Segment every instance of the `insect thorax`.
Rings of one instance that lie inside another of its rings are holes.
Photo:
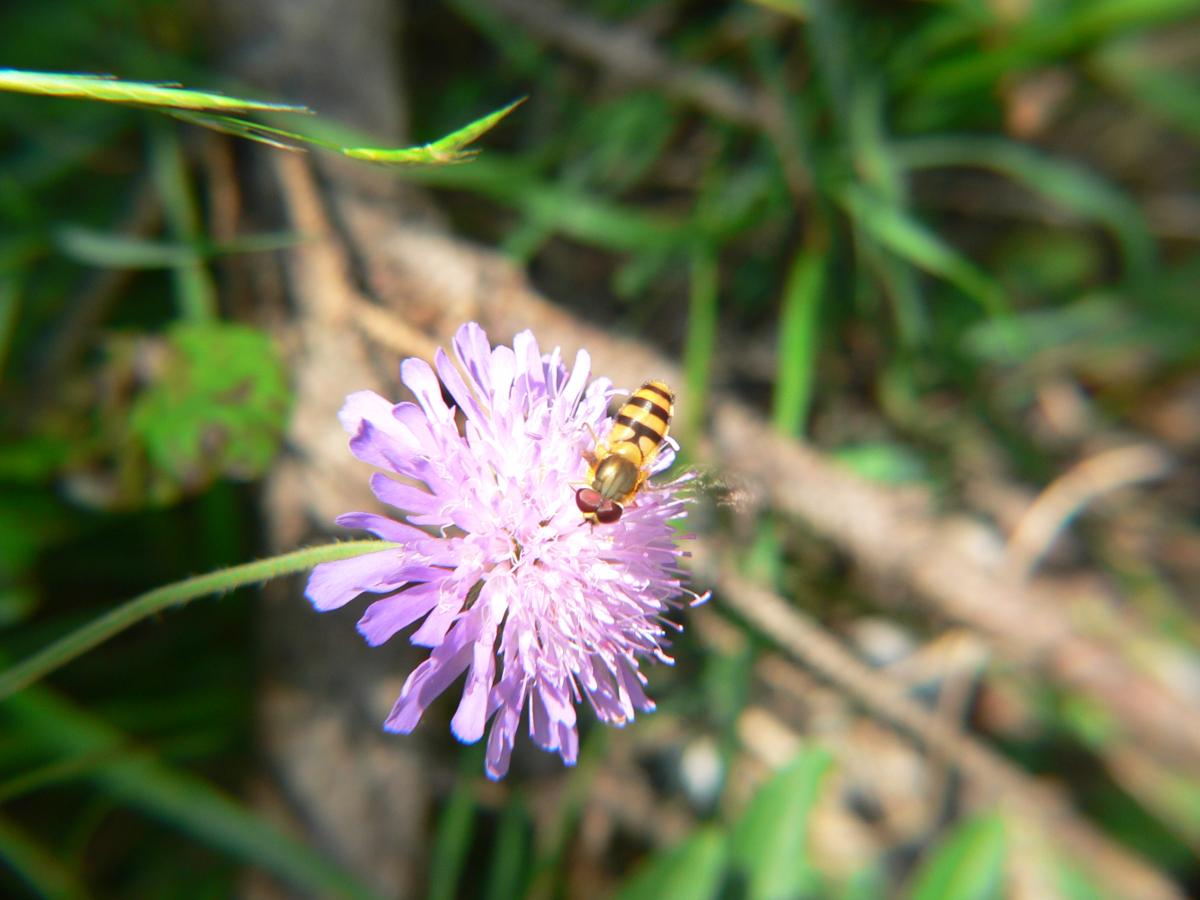
[[[626,454],[620,452],[625,445],[618,444],[608,456],[601,460],[596,469],[593,485],[594,489],[605,499],[615,500],[625,497],[636,488],[640,474],[639,466]],[[640,458],[640,452],[633,446],[634,451]]]

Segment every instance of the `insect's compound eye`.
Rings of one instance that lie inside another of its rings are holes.
[[[599,508],[603,502],[600,494],[596,491],[590,488],[581,488],[576,491],[575,496],[576,503],[581,512],[588,514],[597,514]]]
[[[597,521],[603,524],[609,524],[617,522],[621,517],[623,510],[622,506],[611,500],[604,500],[595,511]]]

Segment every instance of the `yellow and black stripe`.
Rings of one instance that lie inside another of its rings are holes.
[[[586,455],[591,465],[589,487],[580,487],[576,492],[576,504],[586,519],[594,524],[609,524],[617,522],[622,516],[624,505],[632,501],[648,476],[648,466],[666,438],[673,409],[674,394],[662,381],[647,381],[620,407],[606,441],[600,443],[593,454]]]
[[[642,464],[652,458],[667,435],[673,410],[674,394],[667,385],[660,381],[647,381],[619,409],[608,439],[610,450],[620,444],[634,444],[638,449]]]

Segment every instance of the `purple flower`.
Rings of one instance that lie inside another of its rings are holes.
[[[671,662],[664,652],[664,613],[690,592],[682,586],[673,520],[684,517],[684,502],[673,483],[645,488],[615,524],[592,525],[578,510],[573,492],[587,477],[586,454],[611,425],[605,410],[615,392],[607,378],[589,381],[590,359],[582,350],[569,372],[557,351],[544,357],[530,332],[518,333],[511,346],[492,347],[482,327],[470,322],[459,329],[453,343],[454,361],[439,349],[434,369],[418,358],[404,360],[400,375],[418,402],[393,404],[369,390],[350,395],[339,415],[356,457],[397,476],[376,472],[370,483],[379,500],[405,513],[405,522],[363,511],[339,516],[339,525],[367,530],[401,546],[315,567],[305,592],[319,611],[341,607],[363,592],[385,595],[368,606],[357,627],[371,645],[378,645],[422,619],[410,641],[433,650],[407,679],[384,727],[405,734],[415,728],[428,705],[465,672],[465,685],[451,727],[464,743],[480,740],[490,719],[485,768],[492,779],[504,776],[525,706],[533,742],[573,765],[577,756],[576,704],[586,697],[600,720],[618,726],[654,708],[638,665],[643,656]],[[666,468],[675,456],[669,441],[653,463],[654,472]],[[443,400],[444,386],[461,416]]]

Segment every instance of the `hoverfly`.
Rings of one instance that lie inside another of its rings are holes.
[[[673,410],[674,394],[665,383],[651,380],[644,383],[619,409],[607,439],[598,443],[589,457],[589,486],[578,488],[575,497],[577,506],[587,519],[593,523],[610,524],[620,520],[625,505],[631,502],[648,478],[650,465],[666,439]]]

